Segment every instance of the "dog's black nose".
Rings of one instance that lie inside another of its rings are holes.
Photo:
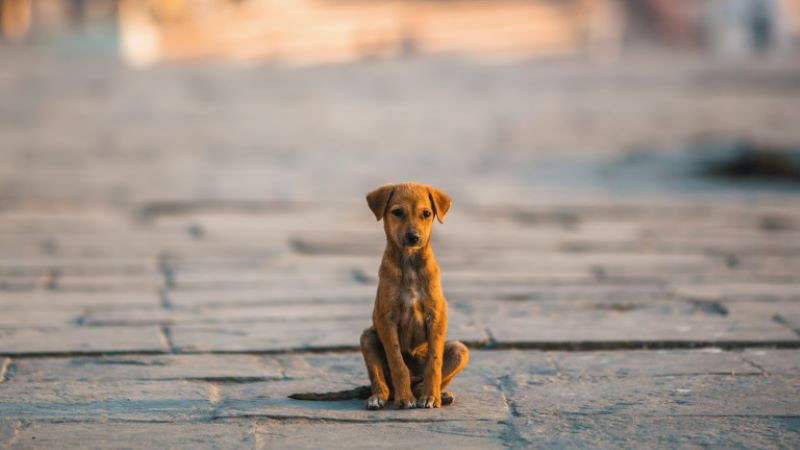
[[[416,232],[410,231],[408,233],[407,231],[405,238],[406,238],[406,242],[411,245],[417,244],[419,241],[419,236]]]

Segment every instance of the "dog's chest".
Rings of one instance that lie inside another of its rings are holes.
[[[427,332],[424,305],[424,293],[421,287],[415,284],[401,288],[399,299],[400,303],[399,311],[400,313],[399,321],[401,338],[401,344],[405,351],[409,351],[427,340]]]
[[[403,282],[401,286],[399,295],[401,314],[406,321],[420,322],[424,321],[423,300],[425,295],[419,275],[415,271],[407,270],[403,276]]]

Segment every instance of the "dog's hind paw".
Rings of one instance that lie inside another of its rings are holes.
[[[453,404],[455,400],[455,397],[453,393],[448,391],[446,391],[441,393],[441,400],[442,406],[445,406]]]
[[[373,395],[368,398],[366,402],[366,406],[368,410],[377,410],[383,408],[385,404],[385,400],[377,395]]]

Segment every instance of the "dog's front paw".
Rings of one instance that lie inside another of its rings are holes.
[[[380,395],[374,394],[368,398],[366,402],[366,406],[368,410],[377,410],[383,408],[385,404],[385,400]]]
[[[394,404],[397,409],[409,409],[416,408],[417,404],[413,396],[409,396],[404,398],[403,397],[395,398]]]
[[[440,396],[432,395],[427,396],[423,396],[418,399],[417,403],[420,408],[439,408],[442,404],[442,400]]]

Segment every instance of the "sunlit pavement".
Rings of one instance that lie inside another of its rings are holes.
[[[46,58],[6,51],[0,75],[0,444],[9,447],[376,447],[633,447],[692,446],[797,447],[800,433],[800,199],[795,181],[705,177],[695,154],[739,140],[782,148],[799,143],[800,65],[768,60],[760,66],[683,61],[667,65],[652,57],[624,67],[560,63],[478,64],[445,58],[294,68],[268,64],[243,68],[205,64],[130,70],[109,62]],[[380,183],[409,179],[435,184],[454,198],[453,210],[433,232],[449,306],[449,338],[463,340],[473,348],[470,364],[453,384],[456,405],[436,410],[366,412],[360,401],[310,403],[287,399],[293,392],[338,390],[368,383],[356,346],[362,329],[369,325],[383,237],[362,196]]]

